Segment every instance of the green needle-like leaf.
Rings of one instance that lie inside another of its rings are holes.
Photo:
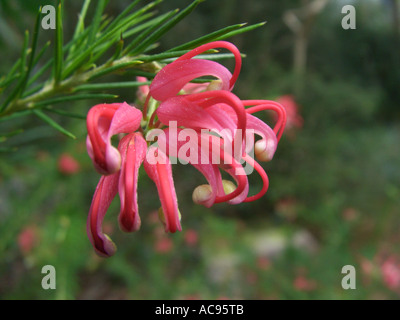
[[[133,51],[131,54],[133,55],[139,52],[138,47],[142,43],[148,38],[150,34],[159,28],[163,23],[167,21],[178,12],[178,8],[177,10],[171,11],[164,14],[158,17],[158,21],[145,31],[143,32],[137,37],[125,48],[124,53],[125,54],[130,53],[128,52]]]
[[[134,54],[139,53],[143,51],[150,45],[157,41],[167,32],[178,23],[195,9],[199,3],[203,1],[204,0],[195,0],[195,1],[183,10],[177,14],[169,21],[168,21],[163,25],[156,30],[144,41],[138,45],[133,53]]]
[[[0,113],[7,109],[7,108],[11,101],[12,101],[20,94],[25,75],[26,69],[26,58],[28,49],[29,37],[29,32],[27,31],[26,30],[25,35],[24,42],[21,55],[20,74],[19,81],[15,88],[12,91],[7,98],[3,103],[0,108]]]
[[[52,127],[68,137],[73,138],[71,139],[76,139],[75,135],[72,134],[72,133],[65,129],[60,125],[44,113],[40,110],[33,110],[33,113],[39,118],[50,125]]]
[[[138,87],[144,85],[148,85],[152,82],[148,81],[149,82],[143,82],[132,81],[128,82],[118,82],[106,83],[90,84],[86,84],[76,87],[74,91],[76,92],[80,91],[103,90],[111,89],[126,88],[131,88]]]
[[[108,29],[112,29],[117,25],[119,24],[122,19],[126,17],[131,10],[141,1],[139,0],[135,0],[137,1],[134,1],[120,14],[114,19],[108,27]],[[159,0],[158,2],[160,2]]]
[[[56,17],[56,22],[55,43],[55,47],[54,70],[54,79],[57,85],[62,79],[61,76],[62,76],[63,64],[63,22],[62,24],[63,1],[59,0],[59,3],[57,8]]]
[[[172,58],[176,57],[175,58],[180,56],[188,52],[188,50],[181,50],[183,51],[166,52],[159,54],[150,55],[146,56],[140,58],[140,60],[144,62],[153,61],[158,61]]]
[[[23,94],[24,91],[31,71],[33,67],[35,58],[36,51],[39,32],[39,30],[41,15],[42,8],[40,7],[37,14],[34,30],[32,41],[30,56],[26,73],[22,82],[20,90],[20,94]]]
[[[13,66],[8,74],[4,77],[0,84],[0,87],[6,87],[8,84],[10,79],[15,79],[17,75],[18,78],[20,74],[16,73],[19,68],[20,68],[21,62],[21,58],[19,58]]]
[[[126,39],[132,36],[133,35],[138,33],[149,28],[156,24],[157,24],[163,19],[165,15],[160,15],[162,16],[158,16],[146,22],[142,23],[134,28],[131,29],[126,31],[123,33],[123,37]],[[147,18],[154,15],[153,13],[148,13],[150,14],[146,14]],[[143,14],[142,18],[144,16]]]
[[[256,24],[247,26],[240,29],[229,32],[215,39],[216,40],[221,40],[232,37],[245,32],[251,31],[257,28],[264,26],[267,22],[263,22]]]
[[[97,6],[94,17],[93,18],[92,24],[92,28],[89,34],[87,45],[87,47],[91,47],[89,46],[94,42],[99,29],[103,12],[108,2],[108,0],[98,0]]]
[[[214,40],[217,39],[221,39],[221,37],[233,31],[238,30],[239,30],[247,24],[245,23],[241,24],[238,24],[230,26],[224,28],[211,33],[196,39],[181,45],[168,50],[167,51],[167,52],[191,49]]]
[[[0,118],[0,122],[4,122],[29,115],[33,114],[32,113],[32,110],[26,110],[18,112],[12,114],[8,116],[5,116]]]
[[[27,30],[26,29],[25,34],[24,42],[23,46],[21,58],[21,62],[20,71],[21,75],[25,75],[26,69],[26,60],[28,51],[29,39],[29,31]],[[21,78],[22,80],[22,77]]]
[[[117,71],[125,70],[125,69],[133,67],[143,63],[142,62],[138,60],[133,60],[135,61],[130,61],[113,65],[107,68],[102,69],[102,70],[97,72],[91,76],[88,80],[89,82],[104,75],[107,75]]]
[[[50,112],[64,116],[65,116],[73,118],[85,120],[86,119],[86,115],[78,114],[65,111],[58,109],[54,109],[50,107],[44,107],[43,109]]]
[[[78,95],[75,95],[59,97],[35,103],[29,107],[33,108],[61,103],[69,101],[83,100],[94,99],[113,99],[118,98],[118,95],[108,94],[82,94]]]

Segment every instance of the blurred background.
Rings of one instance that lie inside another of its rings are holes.
[[[400,46],[399,0],[292,0],[278,1],[256,0],[220,0],[201,3],[192,14],[173,29],[159,42],[161,51],[231,24],[267,22],[266,26],[230,39],[247,56],[234,92],[243,99],[278,99],[287,109],[289,123],[273,160],[263,166],[270,177],[270,189],[263,198],[255,202],[236,205],[219,204],[209,209],[192,203],[192,190],[206,180],[193,168],[182,164],[173,168],[182,219],[183,232],[176,234],[165,234],[157,216],[159,204],[155,187],[145,174],[140,180],[138,194],[142,228],[134,234],[124,234],[117,228],[118,197],[108,212],[104,228],[118,246],[116,255],[107,259],[96,257],[86,234],[86,217],[99,176],[93,169],[85,148],[85,120],[62,118],[56,119],[77,136],[76,140],[68,139],[50,127],[31,118],[0,123],[0,133],[23,126],[24,132],[8,139],[16,151],[0,153],[0,299],[398,299],[400,295]],[[54,1],[16,1],[0,0],[0,70],[3,75],[20,54],[24,30],[33,28],[37,7]],[[73,0],[67,7],[65,20],[66,40],[72,35],[81,3]],[[43,265],[53,265],[56,269],[57,290],[44,290],[41,286]],[[356,289],[344,290],[341,285],[344,265],[353,265],[356,271]],[[342,29],[343,5],[353,5],[356,10],[356,29]],[[157,6],[161,12],[187,5],[190,1],[168,0]],[[116,15],[131,1],[119,0],[108,3],[107,14]],[[85,115],[92,104],[80,102],[64,106],[69,110]],[[123,90],[118,93],[123,101],[135,102],[136,90]],[[262,185],[255,173],[250,178],[251,192],[257,192]],[[40,33],[43,44],[54,36],[51,30]],[[271,115],[259,113],[260,118],[273,124]],[[118,77],[131,81],[129,74]]]

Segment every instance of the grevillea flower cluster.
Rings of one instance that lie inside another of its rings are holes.
[[[91,107],[87,117],[87,149],[95,168],[102,175],[95,191],[89,213],[87,229],[89,238],[97,253],[102,256],[110,256],[115,253],[116,247],[109,237],[103,233],[102,224],[106,213],[114,197],[119,194],[120,202],[119,225],[123,231],[130,232],[138,230],[141,224],[137,201],[138,171],[142,164],[150,179],[156,184],[161,205],[159,216],[165,227],[165,231],[173,233],[181,230],[181,216],[179,210],[172,172],[173,159],[179,159],[192,165],[203,174],[208,183],[198,186],[193,193],[193,202],[209,207],[222,202],[233,204],[257,200],[267,192],[269,183],[267,174],[257,161],[268,161],[272,159],[286,123],[286,114],[284,108],[277,102],[266,100],[242,100],[231,92],[240,73],[242,61],[240,52],[233,44],[223,41],[216,41],[195,48],[164,67],[158,72],[149,86],[143,85],[137,95],[144,100],[142,110],[126,103],[102,104]],[[201,58],[201,54],[215,48],[230,50],[235,59],[235,68],[233,73],[219,63]],[[249,185],[244,165],[256,170],[263,180],[263,187],[257,194],[249,195]],[[271,110],[276,112],[278,118],[273,129],[252,114],[264,110]],[[118,146],[113,146],[111,138],[117,134],[120,138]],[[233,181],[222,179],[221,170],[229,174]],[[194,81],[205,77],[213,77],[209,82]],[[148,79],[138,78],[142,82]]]

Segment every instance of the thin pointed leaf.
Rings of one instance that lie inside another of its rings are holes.
[[[237,35],[241,34],[245,32],[251,31],[257,28],[264,26],[267,22],[265,22],[267,21],[256,24],[247,26],[237,30],[232,31],[221,36],[215,39],[216,40],[223,40]]]
[[[138,60],[133,60],[135,61],[131,61],[123,63],[119,63],[117,64],[101,70],[96,73],[89,78],[88,81],[89,82],[95,79],[104,75],[110,74],[116,71],[118,71],[135,66],[136,66],[143,63],[142,62]]]
[[[48,47],[50,46],[51,42],[52,41],[47,41],[40,51],[39,52],[33,62],[33,66],[32,67],[36,66],[38,62],[44,54]]]
[[[125,54],[126,54],[132,51],[135,53],[138,52],[137,47],[142,43],[148,38],[150,34],[159,28],[163,23],[167,21],[179,11],[177,10],[173,10],[175,11],[171,11],[164,14],[159,17],[160,18],[158,22],[145,31],[143,32],[137,37],[125,48],[124,53]]]
[[[85,0],[82,6],[82,8],[78,17],[78,21],[74,32],[73,39],[74,40],[76,40],[81,33],[83,32],[84,28],[84,21],[86,17],[87,12],[90,5],[91,0]]]
[[[93,42],[94,42],[99,29],[103,12],[108,2],[107,0],[98,0],[98,2],[96,10],[91,24],[92,28],[89,34],[88,38],[87,47],[90,47]]]
[[[111,29],[115,27],[120,21],[128,15],[128,13],[142,0],[135,0],[120,14],[112,21],[108,28]],[[157,2],[161,2],[161,0],[160,1]]]
[[[68,53],[68,57],[76,50],[80,43],[78,39],[85,29],[84,23],[88,9],[90,5],[91,0],[85,0],[82,6],[80,13],[78,17],[78,21],[76,26],[72,40],[73,44],[69,49]]]
[[[128,75],[139,76],[146,77],[148,79],[153,79],[156,75],[156,73],[147,72],[142,70],[136,69],[132,70],[127,72]]]
[[[24,42],[21,55],[20,75],[18,84],[15,87],[8,96],[6,100],[3,103],[0,108],[0,113],[1,113],[6,110],[10,103],[12,101],[16,98],[21,91],[21,87],[23,83],[26,70],[26,58],[29,40],[29,32],[27,31],[26,30],[25,35]]]
[[[153,32],[146,40],[137,46],[133,54],[142,52],[146,47],[152,44],[162,37],[162,36],[172,28],[195,9],[199,3],[203,1],[204,0],[195,0],[195,1],[183,10],[174,16],[171,20],[167,22],[158,29]]]
[[[125,39],[131,37],[131,36],[140,32],[143,30],[147,29],[160,22],[164,17],[163,16],[165,15],[160,15],[162,16],[158,16],[144,23],[142,23],[134,28],[131,29],[124,32],[123,35],[123,36]],[[155,15],[153,13],[149,13],[148,15],[147,13],[147,18],[153,15]]]
[[[70,75],[86,61],[95,50],[97,46],[101,46],[103,44],[112,37],[116,37],[116,39],[119,39],[121,33],[131,26],[132,24],[136,23],[142,19],[142,15],[147,11],[155,6],[160,0],[151,3],[146,6],[133,14],[118,24],[111,30],[105,31],[103,35],[99,36],[99,38],[95,40],[93,44],[81,52],[78,53],[78,56],[71,57],[70,63],[65,69],[63,73],[63,79]],[[93,62],[92,58],[89,63]]]
[[[56,17],[56,21],[55,42],[55,46],[54,69],[54,79],[56,83],[58,83],[62,80],[63,60],[63,26],[62,22],[63,16],[62,18],[63,8],[63,1],[59,0],[59,3],[57,8]]]
[[[174,58],[176,58],[188,52],[188,50],[181,50],[183,51],[166,52],[158,54],[150,55],[142,57],[140,57],[140,60],[144,62],[151,61],[156,61]]]
[[[16,74],[9,78],[3,80],[0,84],[0,90],[7,87],[8,86],[15,80],[19,78],[20,76],[19,72],[18,74]]]
[[[50,112],[64,116],[70,117],[72,118],[81,119],[85,120],[86,119],[86,115],[78,114],[61,110],[59,109],[54,109],[50,107],[44,107],[43,109]]]
[[[75,135],[72,134],[72,133],[65,129],[55,121],[40,110],[33,110],[33,113],[39,118],[50,125],[52,127],[68,137],[73,138],[71,139],[76,139]]]
[[[66,96],[54,98],[39,102],[35,103],[30,107],[34,108],[44,106],[71,101],[81,100],[98,99],[113,99],[118,98],[118,95],[108,94],[82,94],[78,95]]]
[[[38,11],[35,23],[34,31],[32,41],[31,50],[28,65],[28,67],[22,83],[21,86],[20,93],[21,95],[24,91],[26,87],[29,77],[29,76],[34,64],[35,57],[37,45],[39,32],[39,28],[41,19],[41,14],[42,8],[40,7]]]
[[[41,76],[52,66],[54,60],[52,59],[49,61],[34,74],[28,82],[28,88],[31,85]]]
[[[146,12],[153,8],[159,3],[163,0],[157,0],[148,4],[139,10],[131,14],[131,15],[124,19],[122,19],[125,11],[115,19],[104,33],[103,37],[108,37],[109,33],[115,34],[116,32],[119,33],[121,32],[121,28],[123,27],[133,19],[136,19],[143,16]]]
[[[25,74],[26,70],[26,63],[28,50],[29,40],[29,32],[27,29],[25,32],[24,42],[21,57],[21,62],[20,71],[21,75]]]
[[[211,33],[196,39],[178,46],[168,50],[165,52],[167,52],[192,49],[201,45],[215,40],[233,31],[243,28],[246,24],[247,23],[242,23],[244,24],[238,24],[230,26],[224,28]]]
[[[117,43],[114,55],[113,56],[111,59],[111,61],[113,61],[118,60],[121,56],[124,45],[124,41],[121,33],[121,37],[119,42]]]
[[[25,110],[23,111],[17,112],[10,115],[6,116],[0,118],[0,122],[10,121],[11,120],[22,117],[33,114],[31,110]]]
[[[214,61],[226,59],[231,59],[235,57],[232,53],[219,53],[215,54],[202,54],[194,58],[197,59],[214,60]],[[171,58],[169,59],[163,59],[162,62],[166,63],[170,63],[177,59],[175,58]],[[241,57],[246,57],[246,55],[242,54],[241,53]]]
[[[0,86],[4,86],[3,85],[4,82],[8,82],[9,79],[14,77],[15,75],[15,74],[20,67],[21,62],[21,58],[19,58],[13,66],[10,71],[4,79]]]
[[[130,81],[132,82],[120,82],[106,83],[90,84],[86,84],[76,87],[74,91],[76,92],[89,90],[103,90],[112,89],[127,88],[131,88],[138,87],[144,85],[149,85],[152,81],[144,82]]]

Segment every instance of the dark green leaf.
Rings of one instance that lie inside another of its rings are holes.
[[[73,139],[76,139],[75,135],[72,134],[72,133],[65,129],[52,119],[40,110],[33,110],[33,113],[39,118],[50,125],[52,127],[60,132],[65,135]]]

